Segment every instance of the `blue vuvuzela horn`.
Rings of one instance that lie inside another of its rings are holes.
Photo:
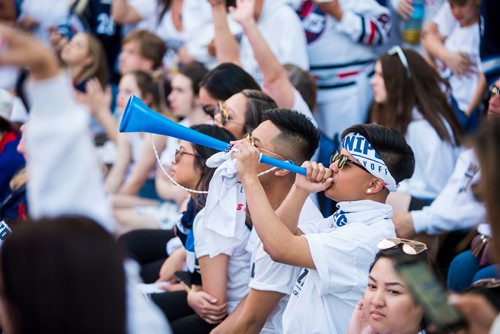
[[[145,132],[174,137],[183,140],[220,151],[224,151],[229,147],[229,143],[227,143],[186,127],[168,119],[160,114],[154,111],[143,103],[140,99],[135,96],[131,96],[124,111],[120,125],[119,132]],[[261,154],[260,162],[296,173],[306,175],[306,169],[302,167]]]

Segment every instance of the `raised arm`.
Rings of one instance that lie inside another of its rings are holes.
[[[264,79],[263,86],[264,90],[276,101],[279,107],[286,108],[292,108],[294,104],[293,86],[289,80],[287,73],[274,54],[258,28],[254,16],[255,0],[249,0],[247,1],[238,1],[238,6],[235,8],[231,7],[230,11],[234,20],[241,24],[242,28],[252,47],[255,58],[258,63]]]
[[[239,47],[235,37],[231,33],[227,20],[227,14],[224,0],[208,0],[212,8],[212,18],[214,26],[216,56],[219,63],[224,63],[228,62],[240,65],[239,52]]]
[[[112,3],[111,12],[112,18],[116,23],[121,24],[128,24],[140,22],[143,18],[134,7],[127,3],[127,0],[114,0]]]
[[[391,25],[390,17],[388,9],[379,5],[374,1],[365,0],[361,5],[366,7],[355,12],[350,10],[344,10],[339,1],[326,2],[322,3],[315,1],[316,4],[322,11],[331,16],[337,21],[337,30],[347,35],[354,43],[358,43],[370,46],[376,46],[384,44],[387,40]]]
[[[287,226],[274,211],[257,176],[257,171],[259,152],[248,140],[241,140],[234,143],[239,152],[235,152],[234,156],[237,160],[238,176],[244,187],[248,206],[252,219],[253,225],[263,244],[265,250],[274,261],[301,267],[315,268],[307,240],[302,236],[296,236]],[[295,213],[301,211],[296,207],[292,208],[291,205],[297,205],[301,208],[308,194],[326,189],[331,185],[331,170],[326,168],[321,164],[306,163],[302,165],[307,168],[307,176],[297,175],[294,190],[290,192],[279,210],[282,215],[290,215],[288,224],[297,223],[298,214],[295,218]],[[296,226],[291,229],[296,230]],[[290,213],[286,213],[290,209]]]

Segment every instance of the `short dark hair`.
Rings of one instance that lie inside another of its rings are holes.
[[[125,278],[122,254],[111,235],[98,224],[89,218],[74,216],[48,218],[17,225],[5,241],[0,252],[0,261],[2,288],[1,292],[7,304],[7,313],[14,333],[82,333],[126,333],[126,311]]]
[[[134,41],[138,42],[141,56],[153,62],[153,70],[160,68],[162,65],[162,61],[167,49],[165,42],[161,38],[147,30],[133,30],[125,36],[121,43],[122,47],[126,44]]]
[[[318,146],[320,137],[318,129],[315,127],[308,117],[298,112],[288,109],[280,108],[266,111],[264,114],[264,121],[269,120],[282,132],[273,140],[277,141],[276,146],[285,157],[289,157],[293,159],[295,164],[301,165],[304,160],[310,160]]]
[[[200,84],[200,87],[204,88],[212,98],[223,101],[226,100],[235,94],[247,89],[257,90],[261,90],[261,88],[254,78],[239,66],[232,63],[222,63],[207,73],[207,74]]]
[[[195,96],[199,95],[200,84],[207,74],[208,70],[203,65],[197,62],[190,62],[192,63],[184,64],[179,67],[178,73],[183,75],[190,79],[191,83],[191,88]]]
[[[378,154],[379,154],[397,183],[409,178],[413,175],[415,167],[415,160],[413,150],[407,143],[404,137],[398,131],[375,124],[359,124],[348,128],[341,134],[342,141],[349,133],[358,133],[365,137]]]

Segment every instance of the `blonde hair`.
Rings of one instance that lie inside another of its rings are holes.
[[[77,84],[93,77],[97,78],[102,86],[105,87],[108,83],[109,76],[107,63],[104,50],[99,40],[94,36],[88,33],[81,33],[87,38],[88,44],[88,54],[92,56],[93,58],[92,62],[83,68],[81,72],[76,76]]]

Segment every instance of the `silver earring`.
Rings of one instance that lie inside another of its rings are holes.
[[[372,192],[371,188],[370,190],[369,188],[367,191],[368,194],[371,194]]]

